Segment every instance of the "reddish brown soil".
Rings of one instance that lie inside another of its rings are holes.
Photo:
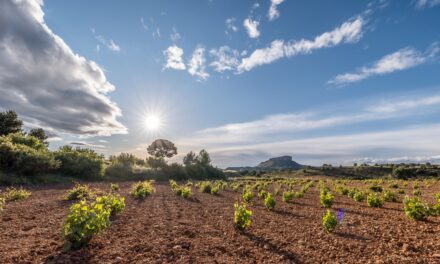
[[[357,203],[347,197],[337,196],[334,210],[345,208],[345,218],[334,234],[327,234],[322,231],[321,220],[325,211],[319,204],[319,194],[315,188],[311,188],[304,197],[286,204],[278,197],[274,212],[267,211],[258,198],[250,208],[253,212],[252,225],[246,232],[237,232],[233,226],[233,203],[240,195],[231,191],[221,191],[219,196],[200,193],[193,188],[193,200],[185,200],[173,194],[167,184],[156,184],[157,192],[143,201],[137,201],[129,196],[130,183],[120,184],[122,193],[126,198],[127,208],[116,217],[109,228],[99,235],[93,238],[87,247],[80,250],[62,253],[63,242],[60,235],[62,222],[69,210],[70,203],[61,201],[60,197],[66,192],[67,188],[33,189],[33,194],[28,200],[9,203],[0,214],[0,263],[440,263],[440,217],[421,222],[411,221],[404,215],[401,203],[386,203],[384,208],[368,208],[365,203]],[[429,196],[440,191],[440,186],[434,186],[424,193]],[[107,190],[109,185],[102,183],[93,186]]]

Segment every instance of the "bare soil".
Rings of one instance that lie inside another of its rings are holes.
[[[241,195],[230,191],[221,191],[219,196],[201,193],[193,187],[193,197],[190,201],[176,196],[167,184],[156,184],[156,193],[142,201],[135,200],[129,194],[131,182],[121,183],[121,194],[126,197],[126,209],[114,219],[110,227],[92,239],[88,246],[76,251],[62,252],[61,226],[71,204],[60,199],[70,187],[31,188],[32,195],[28,200],[9,203],[0,214],[0,263],[440,263],[440,217],[431,217],[426,221],[418,222],[409,220],[404,214],[401,203],[386,203],[383,208],[370,208],[364,203],[357,203],[348,197],[337,195],[333,210],[344,209],[346,216],[333,234],[323,232],[321,220],[326,210],[319,205],[319,194],[316,188],[311,188],[304,197],[285,204],[278,195],[274,212],[267,211],[259,198],[249,208],[253,211],[252,226],[244,232],[237,231],[233,225],[233,204]],[[425,198],[430,199],[435,192],[440,192],[440,186],[433,186],[428,190],[422,189]],[[99,183],[92,186],[105,190],[109,189],[109,183]]]

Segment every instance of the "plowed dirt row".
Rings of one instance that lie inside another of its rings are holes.
[[[319,194],[315,188],[311,188],[304,197],[286,204],[278,197],[274,212],[267,211],[258,198],[249,208],[253,211],[252,227],[244,232],[237,232],[233,226],[233,203],[240,195],[231,191],[221,191],[219,196],[200,193],[193,187],[193,197],[189,200],[176,196],[167,184],[156,184],[156,193],[141,202],[129,197],[130,183],[122,183],[120,192],[126,199],[127,206],[123,212],[114,219],[110,227],[91,241],[87,247],[80,250],[62,253],[63,243],[60,235],[62,222],[69,210],[70,203],[61,200],[68,187],[33,189],[33,195],[27,200],[8,204],[0,215],[0,263],[440,263],[440,218],[431,218],[424,222],[409,221],[404,214],[401,203],[386,203],[384,208],[368,208],[365,203],[357,203],[347,197],[337,195],[334,210],[341,208],[345,213],[344,219],[334,234],[327,234],[322,231],[321,220],[325,210],[319,205]],[[105,190],[109,188],[109,184],[100,183],[92,186]],[[440,191],[439,186],[435,186],[428,194]]]

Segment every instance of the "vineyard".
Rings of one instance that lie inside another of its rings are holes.
[[[69,186],[36,187],[25,189],[3,189],[0,195],[0,247],[1,263],[234,263],[321,263],[325,262],[354,263],[440,263],[440,182],[436,180],[348,180],[313,177],[276,179],[241,178],[233,181],[167,182],[125,182],[117,184],[103,183]]]

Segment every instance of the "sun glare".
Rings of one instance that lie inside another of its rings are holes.
[[[150,131],[155,131],[159,129],[160,129],[161,125],[162,125],[162,121],[160,117],[159,116],[154,114],[151,114],[146,117],[145,122],[146,128]]]

